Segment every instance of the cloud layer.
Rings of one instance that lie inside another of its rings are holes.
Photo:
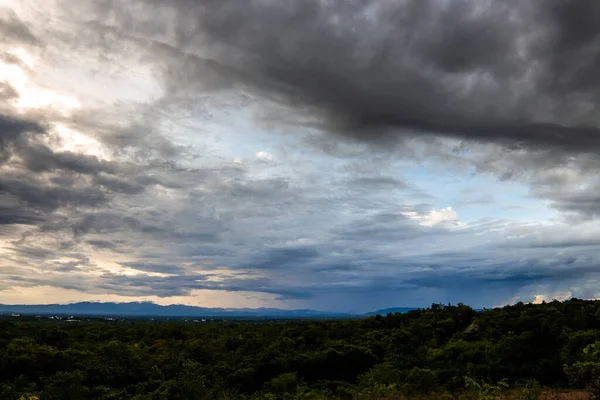
[[[362,311],[396,305],[422,305],[440,300],[489,306],[517,299],[531,300],[556,296],[598,297],[595,285],[599,241],[600,187],[596,172],[600,164],[600,121],[596,111],[600,87],[595,73],[600,64],[599,7],[590,2],[556,1],[532,4],[515,1],[235,1],[52,1],[37,10],[23,1],[3,0],[0,21],[0,253],[0,302],[56,302],[29,294],[39,288],[62,289],[63,300],[109,296],[220,306],[248,304]]]

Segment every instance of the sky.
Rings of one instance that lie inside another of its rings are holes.
[[[528,2],[517,0],[127,0],[0,0],[0,304],[68,303],[78,301],[148,301],[216,307],[269,307],[364,312],[382,308],[464,302],[475,307],[491,307],[514,303],[600,297],[600,111],[600,3],[571,0]]]

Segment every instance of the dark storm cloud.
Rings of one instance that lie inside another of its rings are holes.
[[[143,0],[126,4],[100,0],[79,5],[66,1],[74,21],[87,14],[77,39],[69,38],[71,48],[98,54],[113,68],[122,69],[120,57],[141,53],[136,62],[151,64],[165,94],[158,102],[140,112],[131,109],[129,127],[116,129],[93,112],[82,120],[96,127],[102,142],[125,152],[135,147],[139,157],[146,160],[152,155],[174,160],[183,150],[158,133],[159,116],[179,125],[178,114],[211,120],[210,106],[237,109],[257,99],[267,108],[259,114],[265,119],[315,127],[334,134],[311,138],[311,144],[337,156],[342,156],[341,135],[369,143],[382,143],[406,156],[465,162],[461,155],[451,158],[439,144],[440,135],[464,141],[467,149],[475,143],[500,145],[504,150],[486,149],[479,160],[467,159],[480,172],[496,174],[501,180],[520,180],[532,185],[528,178],[546,167],[568,164],[570,156],[588,153],[597,158],[600,152],[600,118],[596,111],[600,94],[600,80],[595,72],[600,69],[600,29],[595,22],[600,14],[600,5],[593,2],[551,0],[542,4],[512,0],[498,1],[459,0],[448,2],[432,0],[376,1],[317,0],[272,2],[264,0],[235,1]],[[551,199],[553,208],[590,217],[599,215],[594,206],[596,197],[591,188],[579,199],[563,198],[561,184],[541,194],[533,187],[535,196]],[[378,190],[389,185],[382,180],[359,181],[348,183],[361,191]],[[412,154],[406,138],[423,138],[430,149],[423,154]],[[261,195],[259,188],[250,189],[240,185],[235,192],[245,196]],[[588,165],[578,168],[581,174],[591,174],[596,169]],[[506,161],[500,166],[489,165],[495,158]],[[237,101],[221,100],[218,95],[233,96]],[[375,154],[363,154],[364,158],[373,159]]]
[[[330,129],[365,140],[375,140],[397,131],[449,135],[469,139],[498,142],[511,146],[549,147],[578,152],[597,152],[600,147],[599,123],[595,107],[600,90],[598,44],[600,6],[594,2],[558,1],[535,3],[512,1],[459,1],[445,2],[429,0],[387,1],[283,1],[274,3],[262,0],[240,1],[207,1],[173,0],[169,2],[141,2],[155,5],[157,19],[164,8],[173,8],[178,12],[176,21],[157,21],[157,30],[142,24],[138,31],[127,24],[132,34],[151,33],[159,37],[166,24],[172,23],[175,33],[171,57],[179,51],[179,63],[170,67],[164,78],[170,86],[182,90],[181,82],[194,91],[194,81],[201,85],[219,81],[215,73],[257,90],[269,97],[320,112]],[[198,74],[198,62],[214,74]],[[122,9],[123,22],[136,15]]]

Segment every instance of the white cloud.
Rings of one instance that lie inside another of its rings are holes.
[[[73,111],[81,107],[81,105],[77,98],[71,94],[59,93],[35,82],[27,71],[19,65],[0,61],[0,82],[8,82],[18,92],[18,97],[12,102],[19,112],[25,112],[34,109],[48,109],[58,113],[65,117],[70,117]],[[35,64],[31,55],[21,48],[16,48],[6,52],[17,58],[29,68],[32,68]]]
[[[460,221],[455,210],[451,207],[447,207],[439,210],[432,210],[423,214],[413,211],[401,212],[402,215],[419,223],[420,225],[429,227],[440,224],[452,227],[464,227],[467,225]]]
[[[274,160],[274,156],[268,152],[264,151],[260,151],[255,154],[256,158],[262,161],[269,162]]]
[[[572,293],[569,291],[565,291],[567,292],[560,292],[548,294],[538,294],[534,296],[532,301],[530,302],[534,304],[539,304],[543,302],[549,302],[555,300],[563,301],[566,300],[570,299],[572,297]]]

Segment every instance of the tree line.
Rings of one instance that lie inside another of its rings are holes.
[[[555,301],[536,305],[523,303],[479,312],[464,304],[450,305],[435,304],[425,309],[370,317],[357,320],[237,322],[233,321],[199,324],[168,321],[134,321],[112,322],[100,320],[74,323],[26,318],[0,318],[0,399],[191,399],[370,399],[395,394],[417,397],[431,395],[455,398],[462,396],[493,396],[494,391],[510,385],[528,393],[539,387],[584,388],[600,392],[600,302],[573,299],[565,302]]]

